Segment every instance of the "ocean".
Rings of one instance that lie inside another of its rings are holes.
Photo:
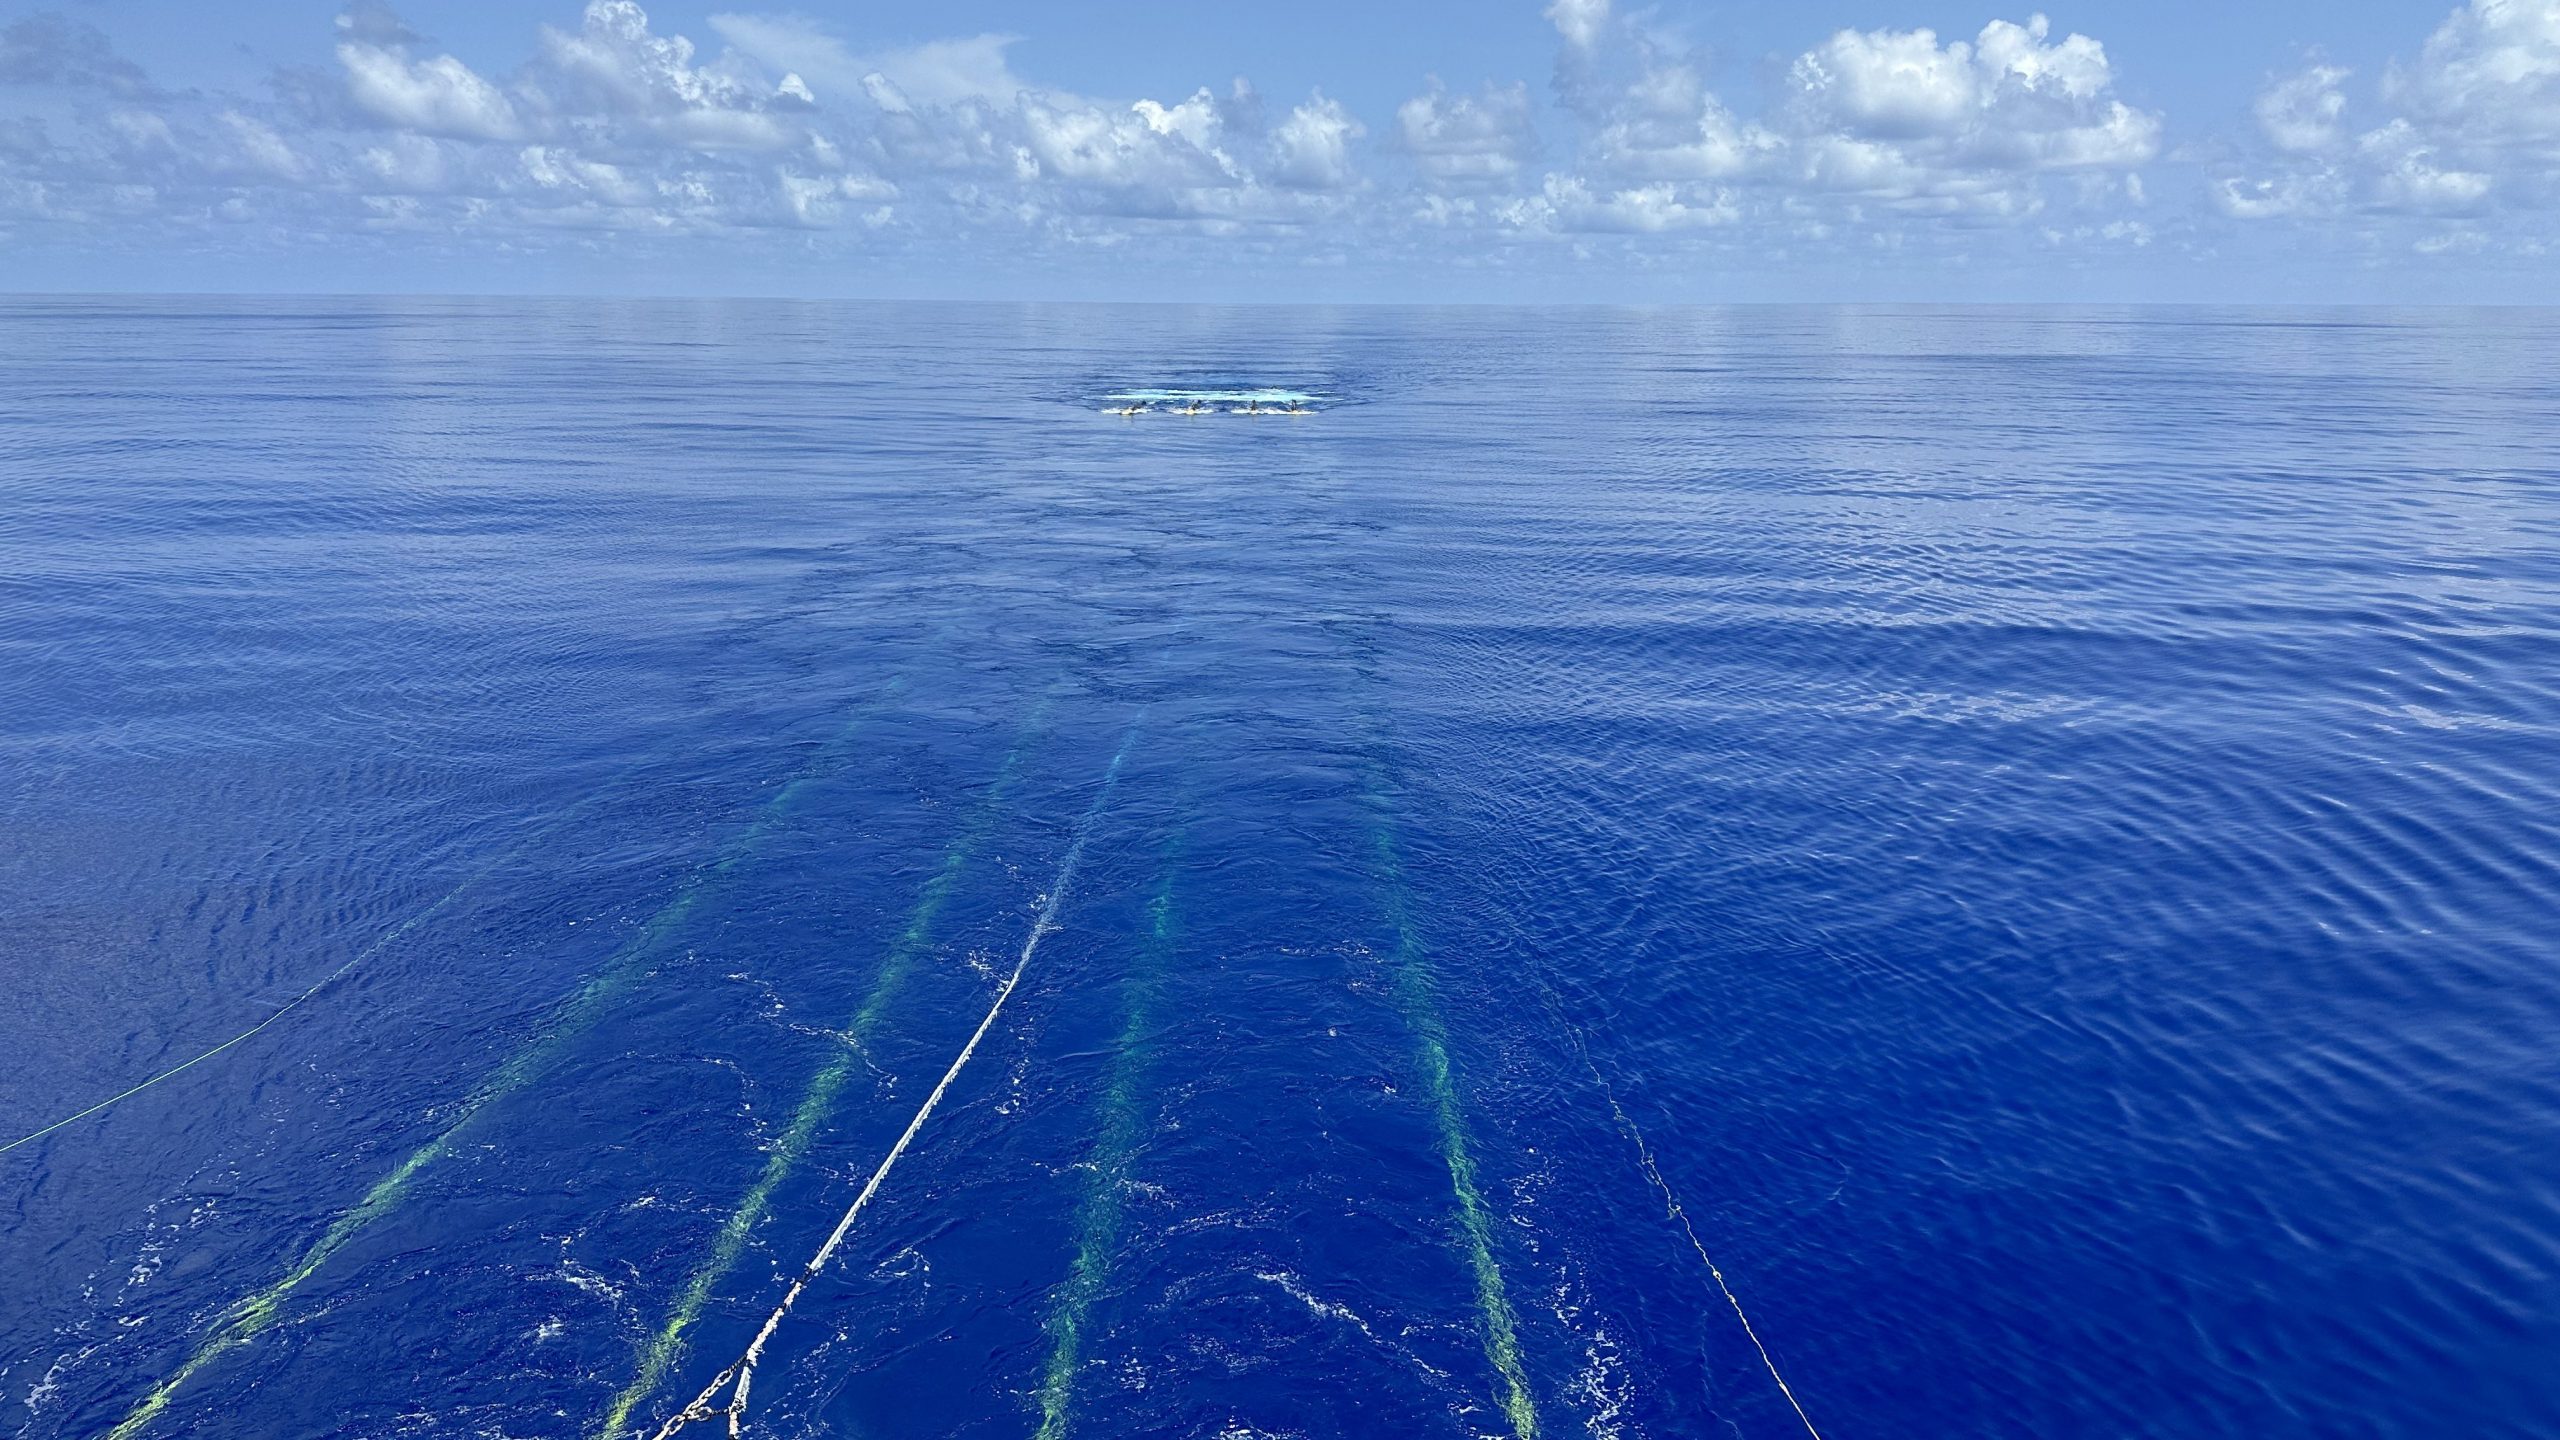
[[[2560,1431],[2560,313],[2193,309],[1324,309],[475,300],[14,298],[0,326],[0,1433],[31,1438],[703,1436],[1247,1437],[2543,1437]]]

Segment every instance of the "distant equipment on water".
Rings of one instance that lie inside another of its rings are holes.
[[[1172,389],[1156,388],[1115,393],[1105,397],[1104,413],[1127,417],[1154,414],[1193,416],[1222,414],[1235,415],[1307,415],[1317,413],[1325,398],[1308,392],[1274,388],[1248,389]]]

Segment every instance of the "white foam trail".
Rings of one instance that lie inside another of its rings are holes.
[[[671,1418],[656,1432],[652,1440],[666,1440],[688,1426],[725,1416],[729,1435],[742,1437],[754,1374],[767,1345],[810,1282],[825,1268],[862,1213],[971,1059],[1026,972],[1042,941],[1054,930],[1092,834],[1136,736],[1139,724],[1133,723],[1107,769],[1100,790],[1075,835],[1010,974],[999,987],[985,1016],[819,1249],[796,1276],[740,1358],[715,1377],[692,1404]],[[715,1410],[713,1401],[725,1386],[733,1390],[728,1404]]]

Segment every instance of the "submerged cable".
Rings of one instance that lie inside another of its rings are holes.
[[[659,1389],[720,1280],[735,1266],[756,1226],[767,1215],[774,1194],[804,1157],[853,1074],[863,1048],[909,974],[931,948],[937,923],[960,879],[993,828],[1048,710],[1045,699],[1026,721],[1014,745],[924,887],[908,923],[882,960],[867,997],[846,1028],[847,1051],[817,1072],[789,1124],[769,1152],[763,1170],[719,1229],[709,1253],[688,1279],[659,1329],[642,1345],[634,1377],[617,1396],[597,1432],[602,1438],[622,1435],[636,1409]]]
[[[1392,967],[1398,1001],[1415,1035],[1421,1067],[1433,1108],[1442,1158],[1448,1170],[1460,1233],[1475,1282],[1481,1343],[1500,1383],[1498,1400],[1517,1440],[1534,1440],[1539,1425],[1518,1337],[1518,1324],[1495,1251],[1490,1212],[1480,1191],[1461,1098],[1454,1079],[1446,1034],[1420,935],[1410,916],[1410,896],[1391,824],[1382,816],[1373,837],[1377,867],[1396,944]],[[1384,797],[1372,796],[1372,803],[1383,811]]]
[[[1137,734],[1139,724],[1133,723],[1107,768],[1096,797],[1077,830],[1013,968],[997,990],[987,1012],[928,1096],[819,1248],[796,1275],[740,1357],[716,1375],[691,1404],[662,1424],[653,1440],[665,1440],[691,1425],[724,1418],[731,1437],[742,1437],[755,1374],[766,1347],[809,1284],[823,1271],[858,1219],[971,1060],[1026,973],[1042,942],[1058,928],[1058,917],[1070,893],[1083,856]],[[724,1387],[732,1392],[726,1405],[716,1403]]]
[[[1442,1141],[1478,1286],[1487,1350],[1507,1388],[1505,1409],[1520,1440],[1531,1440],[1535,1422],[1516,1337],[1516,1326],[1492,1251],[1489,1225],[1466,1146],[1463,1117],[1449,1067],[1445,1031],[1430,991],[1430,975],[1420,959],[1421,943],[1408,916],[1408,895],[1390,826],[1382,821],[1376,835],[1380,869],[1398,939],[1397,985],[1417,1029],[1441,1127]],[[1645,1138],[1592,1057],[1584,1034],[1570,1021],[1552,987],[1541,978],[1535,982],[1549,1010],[1600,1089],[1620,1130],[1634,1144],[1640,1165],[1734,1314],[1767,1372],[1812,1440],[1823,1439],[1749,1318],[1727,1278],[1709,1254],[1690,1217],[1660,1169]],[[1384,795],[1373,791],[1371,802],[1384,808]]]
[[[1080,1361],[1085,1322],[1102,1286],[1120,1230],[1122,1185],[1139,1139],[1137,1099],[1145,1062],[1145,1047],[1155,1024],[1155,992],[1171,956],[1175,934],[1174,886],[1184,836],[1178,829],[1167,844],[1162,874],[1148,910],[1148,937],[1128,985],[1126,1012],[1101,1110],[1101,1123],[1089,1158],[1086,1188],[1077,1215],[1077,1248],[1071,1271],[1048,1322],[1052,1348],[1039,1391],[1041,1419],[1035,1440],[1063,1440],[1069,1429],[1075,1371]]]
[[[361,1232],[398,1208],[415,1176],[451,1151],[459,1135],[492,1105],[537,1080],[575,1038],[593,1026],[613,1000],[646,970],[648,961],[713,886],[753,856],[796,799],[825,774],[875,712],[874,707],[902,688],[894,681],[846,723],[842,732],[761,807],[756,817],[711,866],[697,873],[573,995],[553,1024],[514,1055],[455,1110],[439,1132],[385,1175],[354,1205],[341,1213],[280,1279],[230,1305],[217,1329],[176,1369],[159,1381],[108,1435],[106,1440],[134,1440],[166,1409],[180,1389],[214,1361],[245,1346],[275,1323],[286,1299]]]
[[[1764,1367],[1812,1440],[1823,1438],[1777,1365],[1725,1276],[1704,1245],[1685,1208],[1662,1173],[1643,1134],[1621,1104],[1615,1092],[1590,1053],[1585,1037],[1564,1013],[1551,991],[1548,997],[1550,1008],[1603,1096],[1617,1124],[1635,1148],[1641,1168],[1665,1203],[1666,1217],[1677,1221],[1687,1240],[1739,1322]]]
[[[15,1139],[0,1144],[0,1155],[34,1142],[128,1100],[251,1039],[426,921],[430,920],[493,871],[507,856],[486,861],[434,902],[379,937],[356,954],[269,1013],[264,1019],[206,1050],[154,1074],[124,1090]]]
[[[484,861],[436,900],[380,936],[355,955],[274,1009],[261,1021],[202,1052],[158,1072],[124,1090],[29,1133],[0,1144],[1,1155],[52,1134],[128,1100],[251,1039],[414,930],[435,917],[505,863],[531,849],[539,841],[558,833],[572,817],[592,805],[597,797],[591,795],[536,832]],[[848,737],[838,737],[809,768],[827,764]],[[902,690],[904,682],[893,680],[883,687],[884,696]]]

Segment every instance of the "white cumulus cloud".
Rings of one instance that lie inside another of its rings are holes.
[[[2350,73],[2333,65],[2313,65],[2294,75],[2275,81],[2259,97],[2252,108],[2263,136],[2280,151],[2298,154],[2315,154],[2337,149],[2346,139],[2347,99],[2340,86]]]
[[[1569,47],[1587,51],[1597,46],[1611,19],[1611,0],[1553,0],[1544,13]]]
[[[2372,167],[2373,196],[2378,203],[2391,208],[2433,213],[2462,212],[2474,209],[2487,199],[2495,182],[2489,173],[2461,168],[2459,163],[2444,155],[2420,128],[2404,117],[2362,137],[2357,144],[2360,157]]]
[[[1642,235],[1727,225],[1741,218],[1730,192],[1697,193],[1671,182],[1597,192],[1580,177],[1549,175],[1538,194],[1513,203],[1503,210],[1503,217],[1515,226],[1568,233]]]
[[[697,65],[695,45],[687,37],[655,34],[644,10],[632,0],[588,0],[577,31],[541,27],[542,66],[532,85],[544,109],[559,116],[634,123],[677,145],[699,150],[781,150],[800,142],[803,128],[788,118],[801,98],[777,84],[766,84],[746,64],[726,58]]]
[[[2022,25],[2001,19],[1987,24],[1973,43],[1940,41],[1931,30],[1843,32],[1799,59],[1791,71],[1790,129],[1812,158],[1805,176],[1895,199],[2000,195],[2013,204],[2026,179],[2042,172],[2082,169],[2133,169],[2157,156],[2161,121],[2113,96],[2114,73],[2100,42],[2076,33],[2055,41],[2043,15]]]
[[[525,127],[505,92],[448,54],[414,62],[398,47],[351,38],[340,41],[335,52],[345,76],[348,97],[360,111],[388,128],[467,139],[505,141],[521,138]]]
[[[2520,147],[2547,161],[2560,154],[2560,0],[2475,0],[2452,13],[2428,39],[2415,64],[2391,72],[2384,97],[2422,127],[2483,147]]]
[[[1435,79],[1428,90],[1405,101],[1396,112],[1396,141],[1428,180],[1444,186],[1506,182],[1517,176],[1537,151],[1537,139],[1526,85],[1487,86],[1476,96],[1453,96]]]
[[[1959,27],[1919,28],[1888,7],[1843,30],[1809,21],[1774,53],[1734,46],[1714,6],[1581,0],[1505,0],[1553,63],[1552,90],[1505,74],[1448,85],[1420,66],[1391,103],[1365,114],[1343,74],[1283,101],[1222,70],[1127,94],[1030,71],[1033,51],[1012,34],[887,35],[858,11],[844,21],[737,9],[681,24],[635,0],[535,0],[514,49],[495,53],[423,39],[379,0],[353,0],[334,30],[315,24],[267,86],[158,87],[110,44],[114,7],[0,24],[0,220],[15,234],[198,238],[240,221],[264,236],[487,236],[494,253],[571,231],[581,247],[733,232],[739,244],[1028,258],[1090,248],[1212,246],[1282,265],[1325,256],[1498,268],[1591,254],[1728,257],[2031,254],[2046,244],[2203,254],[2247,223],[2328,229],[2374,255],[2453,237],[2440,251],[2525,254],[2560,200],[2560,0],[2431,0],[2397,52],[2344,64],[2315,49],[2251,94],[2231,94],[2163,161],[2163,118],[2101,40],[2030,14],[1981,10]]]
[[[1342,105],[1319,94],[1294,109],[1272,136],[1272,180],[1279,185],[1296,190],[1327,191],[1345,189],[1357,181],[1350,151],[1351,143],[1366,134],[1365,129]]]
[[[2477,216],[2498,208],[2532,212],[2560,204],[2560,0],[2472,0],[2451,12],[2427,37],[2414,60],[2391,66],[2376,95],[2386,118],[2357,134],[2342,69],[2319,64],[2271,83],[2254,107],[2269,152],[2257,157],[2258,175],[2222,175],[2214,181],[2217,207],[2235,219],[2298,219],[2360,210],[2376,215]]]
[[[864,51],[803,16],[724,13],[710,17],[712,30],[737,51],[775,70],[802,75],[823,101],[860,95],[898,111],[969,104],[1010,107],[1024,91],[1034,88],[1012,70],[1008,54],[1020,37],[997,33],[934,40],[910,46]]]
[[[1776,76],[1774,100],[1758,119],[1742,112],[1710,87],[1701,53],[1600,2],[1561,0],[1548,11],[1562,42],[1557,68],[1558,97],[1584,123],[1576,160],[1513,213],[1537,217],[1549,229],[1611,229],[1641,234],[1721,223],[1756,212],[1778,224],[1799,225],[1823,207],[1839,217],[1880,208],[1915,222],[1935,215],[1993,219],[2036,214],[2055,198],[2100,209],[2138,203],[2138,170],[2160,153],[2161,118],[2118,97],[2114,69],[2101,42],[2081,33],[2056,36],[2045,16],[1988,22],[1971,40],[1943,40],[1932,30],[1841,30],[1800,55]],[[2105,235],[2109,217],[2055,233]]]

